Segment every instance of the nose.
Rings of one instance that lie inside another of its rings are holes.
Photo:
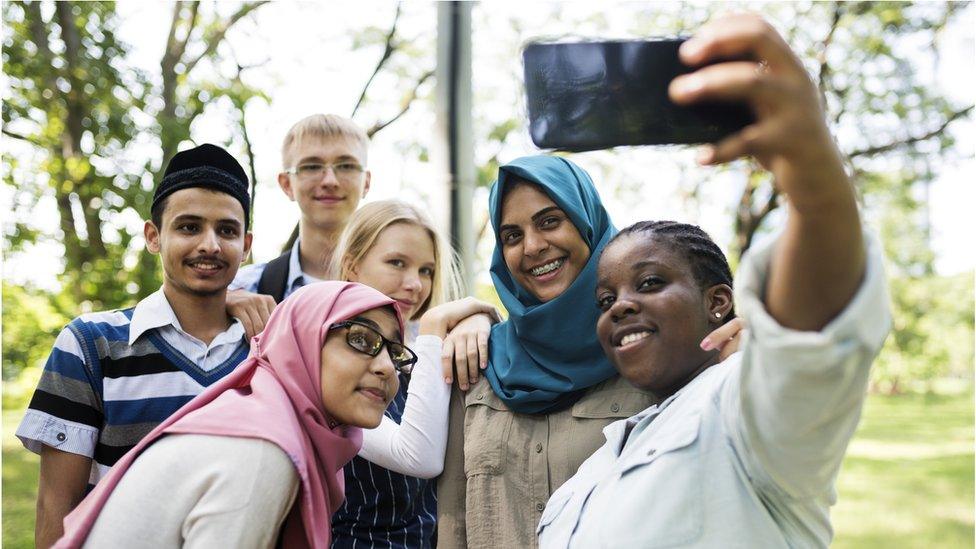
[[[391,377],[395,374],[395,368],[389,353],[388,349],[384,346],[380,353],[370,362],[370,369],[371,373],[385,379]]]
[[[549,245],[548,241],[540,234],[535,231],[530,230],[525,233],[523,239],[524,245],[523,249],[526,256],[536,256],[548,249]]]
[[[334,167],[330,165],[326,165],[323,172],[322,181],[322,185],[334,186],[339,184]]]
[[[198,247],[198,253],[209,255],[216,255],[220,250],[220,242],[215,230],[205,230],[201,232],[201,236],[198,242],[197,249]]]
[[[422,285],[419,273],[413,272],[405,275],[402,284],[403,288],[408,291],[415,293],[420,291],[422,289]]]
[[[636,314],[639,310],[637,303],[625,296],[619,296],[610,308],[609,311],[612,322],[618,322],[627,316],[632,314]]]

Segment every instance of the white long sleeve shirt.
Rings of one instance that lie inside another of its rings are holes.
[[[412,373],[405,406],[400,425],[385,415],[377,428],[363,430],[363,445],[359,453],[360,457],[395,472],[419,478],[434,478],[442,472],[447,439],[448,423],[448,410],[451,386],[445,383],[442,377],[440,356],[442,345],[441,338],[431,335],[419,335],[410,347],[419,357]]]
[[[766,283],[773,242],[743,258],[737,282],[737,308],[751,329],[741,352],[708,369],[667,400],[603,429],[607,441],[549,500],[537,529],[541,548],[658,547],[827,547],[832,537],[828,508],[836,501],[834,485],[846,447],[858,423],[868,380],[869,368],[890,329],[890,317],[880,250],[876,241],[867,237],[868,259],[863,283],[844,311],[819,332],[801,332],[782,327],[767,313],[761,299]]]

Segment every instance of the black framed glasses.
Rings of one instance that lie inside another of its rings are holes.
[[[396,370],[400,373],[410,374],[418,358],[414,352],[401,343],[387,339],[373,327],[356,320],[347,320],[333,324],[328,330],[347,329],[346,336],[346,343],[352,348],[357,351],[373,357],[377,356],[385,346]]]

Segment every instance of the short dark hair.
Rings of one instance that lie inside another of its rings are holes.
[[[169,199],[169,195],[153,204],[150,213],[150,218],[152,222],[158,230],[162,230],[162,217]]]
[[[704,289],[721,283],[733,288],[733,279],[730,267],[723,252],[704,230],[697,226],[673,221],[641,221],[624,228],[609,241],[605,249],[622,236],[646,233],[651,237],[655,237],[666,243],[675,251],[679,253],[686,259],[699,286]],[[735,317],[733,307],[723,320],[725,322]]]

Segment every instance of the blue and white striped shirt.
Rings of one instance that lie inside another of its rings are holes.
[[[28,450],[39,454],[42,445],[93,458],[89,485],[95,485],[116,461],[162,421],[210,385],[228,373],[247,356],[249,351],[240,322],[235,322],[208,345],[184,332],[163,293],[159,291],[142,300],[135,308],[86,314],[73,320],[58,336],[25,415],[16,433]]]

